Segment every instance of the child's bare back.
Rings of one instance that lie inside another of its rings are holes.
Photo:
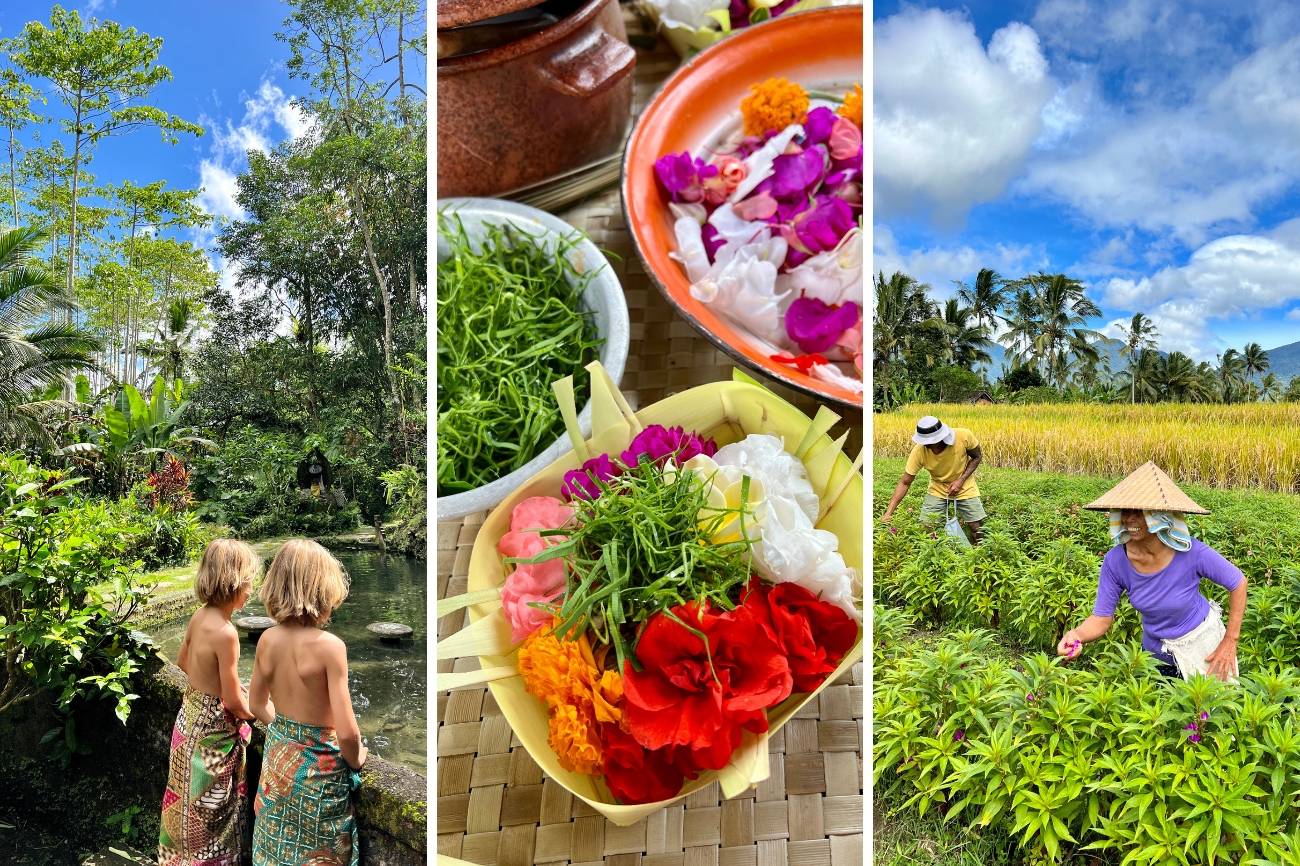
[[[307,725],[336,727],[332,696],[337,689],[347,694],[347,666],[345,645],[339,638],[315,627],[286,622],[266,631],[259,640],[258,664],[267,689],[272,696],[277,713]]]
[[[242,687],[238,680],[237,668],[240,651],[238,633],[229,620],[229,613],[216,606],[209,604],[200,608],[192,616],[178,655],[178,665],[186,672],[191,686],[198,691],[222,699],[228,709],[240,718],[254,718],[245,703]]]
[[[287,542],[276,555],[261,591],[261,599],[277,625],[263,633],[259,641],[249,695],[250,707],[259,719],[269,726],[277,715],[307,726],[334,728],[342,758],[355,769],[364,763],[368,750],[363,746],[350,698],[346,648],[341,639],[319,629],[347,596],[347,578],[336,560],[318,543],[297,539]]]

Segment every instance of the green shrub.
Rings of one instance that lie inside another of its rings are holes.
[[[123,558],[123,551],[139,530],[119,524],[113,509],[99,504],[82,505],[70,493],[83,479],[65,477],[61,472],[35,468],[16,456],[0,454],[0,645],[8,662],[0,677],[0,713],[48,689],[60,691],[59,706],[66,712],[76,698],[116,700],[118,717],[125,721],[130,711],[131,679],[145,656],[144,648],[131,636],[126,621],[146,591],[135,582],[135,563]],[[50,733],[62,735],[69,751],[77,748],[70,715],[67,730]],[[111,585],[111,603],[95,588]]]
[[[1018,668],[991,656],[992,633],[973,630],[948,634],[934,646],[891,639],[896,648],[890,656],[877,653],[873,675],[873,780],[876,796],[967,826],[972,834],[991,826],[1010,832],[1032,862],[1061,863],[1092,851],[1117,851],[1127,864],[1292,863],[1296,851],[1300,777],[1300,673],[1293,669],[1244,675],[1238,688],[1204,677],[1188,683],[1155,676],[1151,657],[1136,644],[1111,646],[1089,670],[1040,654],[1027,657]]]

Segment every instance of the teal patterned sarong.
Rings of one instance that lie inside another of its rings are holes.
[[[277,715],[268,728],[259,787],[256,799],[252,852],[254,866],[359,866],[359,837],[350,794],[359,786],[359,775],[343,760],[334,728],[306,725]]]

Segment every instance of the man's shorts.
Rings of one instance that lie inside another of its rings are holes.
[[[986,517],[986,513],[978,496],[955,501],[958,518],[964,523],[983,521]],[[944,519],[946,514],[951,508],[949,501],[931,494],[926,494],[920,514],[924,518]]]

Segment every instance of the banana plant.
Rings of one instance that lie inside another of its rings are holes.
[[[121,496],[127,488],[133,463],[147,457],[150,471],[154,470],[161,455],[169,453],[179,456],[181,448],[186,447],[216,451],[218,446],[182,423],[191,402],[184,399],[184,383],[178,380],[170,389],[160,375],[154,378],[151,395],[147,400],[133,385],[124,385],[111,404],[103,407],[99,422],[83,427],[84,441],[69,445],[58,452],[93,466],[106,477],[112,495]]]

